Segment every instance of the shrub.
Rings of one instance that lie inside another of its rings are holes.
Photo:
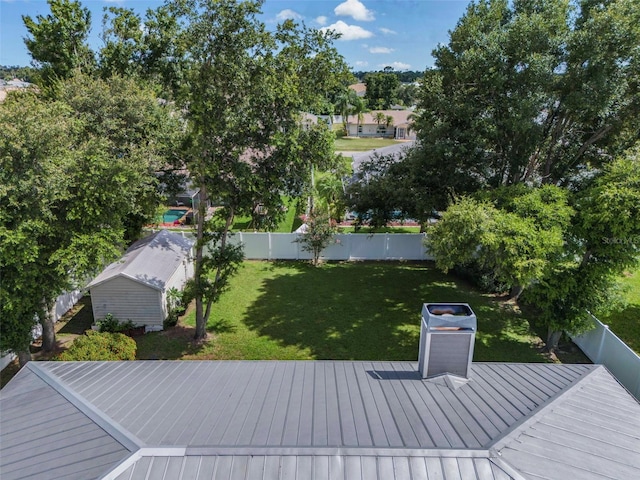
[[[305,251],[310,252],[312,255],[313,266],[319,265],[319,259],[322,252],[332,241],[336,230],[329,218],[326,214],[317,214],[313,213],[305,220],[308,227],[295,241],[302,244],[301,248]]]
[[[63,361],[105,361],[128,360],[135,360],[136,356],[137,346],[135,340],[121,333],[102,333],[89,330],[86,334],[75,339],[70,347],[64,352],[58,355],[57,359]]]
[[[127,320],[122,322],[116,318],[110,313],[108,313],[103,320],[96,322],[100,333],[117,333],[129,330],[135,328],[135,324],[131,320]]]

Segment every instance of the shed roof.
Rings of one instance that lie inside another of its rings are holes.
[[[18,475],[20,465],[30,461],[70,473],[82,457],[92,456],[94,448],[83,445],[80,434],[71,428],[65,441],[78,446],[52,456],[49,436],[59,432],[60,424],[31,417],[28,405],[21,406],[25,398],[46,406],[54,398],[67,405],[87,424],[102,428],[101,440],[115,451],[97,451],[96,459],[109,459],[94,468],[101,475],[52,476],[47,478],[176,479],[190,480],[242,478],[248,480],[273,478],[316,479],[482,479],[565,478],[570,470],[573,479],[640,478],[640,405],[601,365],[473,364],[470,382],[452,388],[446,377],[422,381],[413,362],[144,361],[140,362],[30,362],[0,393],[1,446],[0,470],[6,479],[31,477]],[[19,439],[22,431],[38,432],[8,448],[6,439]]]
[[[86,288],[91,288],[101,284],[113,278],[121,276],[126,277],[154,289],[162,291],[170,278],[188,256],[193,245],[193,241],[169,230],[161,230],[136,242],[129,247],[121,259],[107,266]]]

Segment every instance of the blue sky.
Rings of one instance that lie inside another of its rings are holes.
[[[330,28],[344,34],[334,45],[354,70],[378,70],[390,65],[396,70],[422,70],[433,65],[432,50],[440,43],[448,43],[448,32],[453,29],[465,10],[470,0],[267,0],[263,6],[263,21],[273,25],[286,18],[292,18],[314,28]],[[0,65],[29,65],[30,57],[23,41],[27,33],[20,16],[48,15],[49,9],[46,0],[0,0]],[[143,15],[147,8],[154,8],[164,2],[156,0],[85,0],[81,3],[91,10],[93,27],[90,38],[91,46],[97,50],[101,45],[100,38],[102,11],[105,6],[115,5],[133,8]]]

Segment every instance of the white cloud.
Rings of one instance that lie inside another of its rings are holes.
[[[383,47],[371,47],[370,49],[369,47],[369,52],[373,54],[386,54],[391,53],[395,50],[393,48]]]
[[[384,34],[387,35],[393,35],[397,34],[397,32],[393,30],[386,28],[382,27],[378,29]]]
[[[342,35],[339,40],[352,40],[368,38],[372,37],[373,33],[355,25],[349,25],[342,21],[337,21],[336,23],[320,29],[322,31],[332,30]]]
[[[367,67],[369,65],[367,61],[356,61],[355,64],[355,66],[360,67]]]
[[[374,13],[366,8],[365,5],[358,0],[346,0],[345,2],[340,4],[334,9],[334,13],[339,16],[351,16],[354,20],[363,21],[373,21],[375,18]]]
[[[322,25],[320,26],[326,25],[327,21],[327,17],[325,16],[318,16],[315,20],[317,24]]]
[[[301,15],[294,11],[290,9],[286,9],[281,11],[276,15],[276,19],[279,21],[283,21],[289,19],[296,20],[300,20],[304,17]]]
[[[380,64],[377,66],[383,69],[386,67],[391,67],[395,70],[409,70],[411,67],[411,65],[406,63],[398,62],[396,60],[396,62]]]

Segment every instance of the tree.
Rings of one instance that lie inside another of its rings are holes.
[[[406,83],[399,86],[397,92],[397,97],[400,104],[409,107],[415,105],[419,92],[419,87],[412,83]]]
[[[355,91],[349,88],[345,88],[336,98],[335,107],[336,112],[342,117],[342,121],[345,135],[348,135],[348,117],[352,112],[353,106],[360,100]]]
[[[0,211],[0,263],[2,267],[2,331],[0,349],[11,349],[18,354],[22,363],[28,360],[32,326],[39,320],[43,328],[43,349],[51,350],[56,342],[50,310],[59,294],[83,284],[88,275],[94,274],[106,263],[119,254],[130,218],[146,218],[154,211],[155,185],[154,164],[160,160],[163,143],[162,134],[179,126],[168,108],[158,104],[153,94],[136,86],[133,82],[118,78],[106,83],[77,76],[55,87],[60,96],[55,100],[31,92],[10,94],[0,108],[0,195],[3,207]]]
[[[342,178],[345,173],[343,168],[342,170],[337,170],[325,172],[319,172],[315,174],[315,192],[319,201],[314,202],[314,206],[320,206],[328,215],[331,220],[340,221],[344,214],[346,206],[344,196],[344,186]]]
[[[636,268],[640,260],[640,144],[605,167],[602,172],[577,193],[574,201],[576,213],[571,225],[565,235],[566,247],[561,258],[548,266],[543,279],[524,294],[524,300],[537,310],[540,324],[548,329],[547,349],[552,350],[556,347],[562,331],[579,332],[585,328],[588,312],[605,312],[614,304],[615,288],[619,277],[628,269]]]
[[[99,65],[100,75],[104,78],[114,75],[128,76],[135,75],[161,88],[160,95],[167,100],[173,99],[185,80],[183,76],[185,69],[185,57],[184,46],[176,40],[182,28],[178,23],[178,17],[173,14],[171,5],[167,4],[147,11],[143,20],[133,9],[118,7],[108,7],[103,18],[103,38],[105,45],[99,52]]]
[[[335,234],[336,229],[332,226],[330,218],[326,213],[319,213],[312,211],[305,221],[307,228],[300,235],[296,242],[301,243],[303,250],[311,253],[313,265],[318,266],[321,253],[331,242]]]
[[[368,108],[385,110],[390,108],[390,106],[397,102],[397,90],[400,84],[397,75],[390,71],[370,73],[365,76],[364,81],[366,88],[365,98],[368,103]]]
[[[116,74],[126,76],[138,74],[143,67],[142,50],[142,44],[144,35],[140,26],[143,24],[141,17],[131,9],[111,6],[106,9],[103,19],[103,27],[102,38],[104,46],[99,53],[99,68],[104,79]]]
[[[470,198],[462,198],[446,210],[439,221],[429,229],[426,244],[429,251],[436,259],[436,265],[445,272],[457,266],[475,265],[479,271],[490,273],[493,283],[502,284],[511,290],[512,298],[517,299],[525,288],[542,279],[547,268],[562,252],[565,230],[569,224],[573,210],[568,206],[566,192],[553,185],[532,190],[510,187],[499,192],[500,208],[487,201],[479,202]]]
[[[49,85],[57,79],[65,79],[71,76],[73,72],[77,70],[88,73],[93,70],[95,61],[94,54],[88,46],[87,40],[91,27],[91,15],[88,9],[82,7],[80,1],[70,0],[47,0],[52,13],[46,16],[38,15],[35,20],[28,16],[22,17],[26,27],[31,37],[24,38],[25,43],[35,63],[42,68],[42,76],[45,85]]]
[[[493,204],[492,229],[513,238],[516,256],[505,252],[510,264],[491,262],[485,265],[498,268],[512,283],[534,278],[528,284],[523,301],[535,293],[536,303],[548,309],[547,321],[554,315],[553,331],[564,325],[572,331],[575,315],[590,298],[606,298],[611,285],[593,270],[602,262],[602,257],[586,255],[585,266],[574,258],[583,258],[585,245],[591,245],[587,229],[578,229],[579,219],[589,217],[595,205],[584,201],[594,181],[607,171],[613,159],[635,144],[640,126],[640,49],[640,10],[633,0],[584,1],[550,0],[483,0],[472,3],[451,33],[450,42],[434,50],[435,68],[424,73],[414,125],[419,139],[417,147],[400,162],[389,166],[383,176],[391,175],[399,191],[393,193],[395,206],[405,212],[415,209],[418,216],[434,210],[443,211],[464,196],[488,192],[485,200]],[[546,258],[532,277],[515,278],[522,260],[538,257],[532,230],[512,215],[512,206],[500,203],[500,188],[515,187],[535,191],[545,184],[565,188],[568,202],[577,212],[562,232],[563,250]],[[612,203],[611,216],[622,217],[623,205]],[[573,309],[551,307],[558,297]],[[388,200],[382,199],[368,207],[374,211],[375,204],[388,209]],[[388,179],[378,178],[375,182],[383,185]],[[595,223],[589,223],[592,232],[597,230]],[[502,248],[510,248],[504,238]]]
[[[357,122],[357,128],[356,133],[358,137],[360,133],[360,126],[364,119],[364,114],[366,110],[366,106],[364,100],[361,98],[356,96],[353,100],[353,103],[351,107],[350,113],[356,116]]]
[[[582,2],[575,6],[564,0],[543,0],[529,1],[483,0],[471,4],[452,33],[449,44],[438,47],[434,52],[436,69],[426,73],[422,85],[416,124],[422,152],[422,169],[427,177],[435,176],[459,194],[523,182],[565,185],[583,170],[600,166],[632,144],[635,139],[619,136],[626,130],[638,131],[639,98],[637,94],[639,73],[640,11],[633,1]]]
[[[182,57],[173,60],[180,66],[184,80],[173,93],[187,120],[186,139],[182,150],[184,163],[199,191],[199,205],[196,221],[195,293],[196,303],[196,339],[206,338],[206,325],[213,305],[235,271],[241,258],[241,250],[227,242],[230,228],[236,215],[249,215],[259,202],[270,217],[281,215],[281,196],[286,193],[297,195],[308,185],[312,165],[326,168],[335,158],[332,152],[332,133],[322,124],[306,131],[301,124],[301,113],[322,107],[327,91],[334,91],[348,72],[344,63],[331,44],[334,36],[303,28],[288,20],[270,32],[258,18],[262,1],[171,1],[166,7],[179,27],[173,41],[182,48]],[[205,207],[210,196],[221,200],[223,205],[211,219]]]

